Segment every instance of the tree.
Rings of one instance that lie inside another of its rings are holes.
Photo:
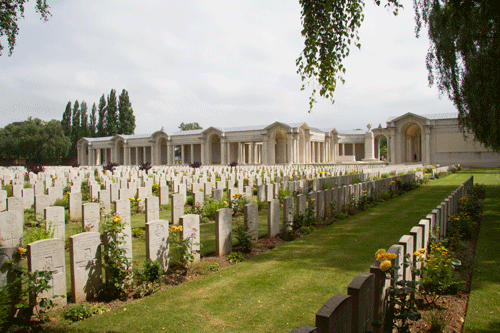
[[[82,101],[80,108],[81,121],[80,122],[81,129],[80,132],[79,137],[88,137],[89,135],[89,129],[87,109],[87,105],[85,101]]]
[[[310,112],[316,100],[315,96],[318,88],[320,95],[334,102],[333,95],[338,81],[344,83],[343,75],[346,71],[342,63],[343,59],[349,55],[351,42],[360,49],[358,30],[364,18],[363,12],[364,0],[299,0],[302,7],[301,18],[303,29],[301,33],[305,38],[303,53],[296,59],[297,71],[303,81],[302,90],[312,82],[313,88],[312,94],[309,99]],[[396,16],[398,9],[402,7],[397,0],[387,0],[386,7],[391,7]],[[375,0],[376,5],[380,5],[381,0]]]
[[[192,130],[203,129],[197,122],[191,123],[187,123],[186,125],[183,121],[179,126],[178,128],[182,131]]]
[[[426,61],[429,72],[429,85],[436,83],[441,93],[447,94],[457,108],[459,122],[465,134],[473,134],[475,139],[495,151],[500,151],[500,105],[499,101],[500,81],[500,44],[499,23],[500,12],[497,1],[491,0],[414,0],[417,38],[423,23],[427,27],[431,45]],[[318,89],[320,95],[334,102],[333,97],[337,81],[344,82],[342,74],[346,73],[341,61],[348,55],[351,42],[359,48],[358,28],[363,20],[364,0],[299,0],[302,7],[302,35],[306,38],[303,52],[296,61],[297,71],[303,82],[302,89],[311,82],[313,86],[312,94],[309,101],[310,111],[316,101],[315,97]],[[385,6],[392,8],[395,15],[402,6],[398,0],[387,0]],[[376,5],[380,5],[381,0],[375,0]]]
[[[102,137],[107,136],[107,128],[106,111],[107,113],[106,104],[106,100],[104,94],[103,94],[100,99],[99,101],[98,110],[99,119],[97,125],[97,135],[98,137]]]
[[[24,18],[24,4],[29,0],[2,0],[0,3],[0,37],[7,36],[9,55],[10,57],[12,55],[16,42],[16,38],[19,32],[19,28],[17,22],[20,18]],[[42,20],[47,21],[50,14],[48,5],[46,0],[37,0],[35,8],[40,15]],[[4,47],[0,39],[0,57],[2,54]]]
[[[416,28],[417,38],[423,23],[428,29],[428,34],[431,44],[427,55],[426,62],[429,73],[429,85],[436,83],[441,93],[447,94],[458,110],[458,120],[465,134],[473,134],[476,140],[495,151],[500,152],[500,100],[499,96],[500,86],[500,12],[498,1],[490,0],[414,0],[417,26]]]
[[[64,111],[61,123],[65,135],[69,138],[71,137],[71,133],[72,127],[71,128],[72,122],[72,113],[71,102],[68,102],[65,111]]]
[[[133,134],[136,126],[135,119],[129,98],[128,92],[124,88],[119,96],[118,103],[118,134]]]
[[[48,162],[60,162],[61,158],[67,157],[71,144],[70,139],[64,135],[64,131],[60,121],[54,120],[47,122],[41,120],[37,118],[33,119],[31,117],[23,122],[11,123],[0,130],[0,154],[1,158],[9,160],[22,159],[37,163]]]
[[[107,123],[106,130],[108,136],[113,136],[117,134],[118,115],[117,112],[117,104],[116,91],[112,88],[111,91],[107,98],[107,106],[106,119]]]
[[[72,116],[73,114],[72,121],[72,131],[71,140],[73,145],[77,145],[76,144],[80,137],[81,127],[80,123],[81,117],[81,113],[80,106],[78,101],[77,99],[73,105],[73,109]]]
[[[90,138],[91,137],[95,137],[96,135],[96,128],[97,124],[96,120],[97,114],[96,104],[94,103],[92,107],[91,113],[90,116],[89,126],[88,130]]]

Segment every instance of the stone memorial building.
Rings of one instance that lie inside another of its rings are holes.
[[[269,125],[225,128],[211,127],[204,129],[178,132],[169,134],[162,130],[147,135],[116,135],[111,137],[89,138],[81,138],[77,145],[79,165],[103,165],[111,163],[122,165],[139,165],[145,163],[157,165],[190,164],[196,162],[206,165],[227,165],[236,161],[239,165],[272,164],[326,164],[368,162],[380,161],[379,142],[384,135],[387,139],[387,163],[392,164],[410,163],[451,165],[459,163],[466,166],[493,167],[500,167],[500,154],[492,152],[470,138],[465,138],[459,127],[456,113],[423,115],[408,113],[401,116],[388,119],[386,127],[371,128],[369,124],[366,130],[343,131],[332,128],[319,129],[311,127],[304,123],[291,123],[275,122]],[[175,157],[175,150],[180,151],[180,159]]]

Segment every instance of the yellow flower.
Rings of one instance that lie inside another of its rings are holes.
[[[142,201],[142,199],[140,198],[138,198],[137,201],[138,202]]]
[[[129,197],[128,199],[131,201],[135,201],[135,198]]]
[[[392,185],[396,182],[392,181],[391,180],[390,185]]]
[[[115,221],[113,222],[118,222],[123,221],[123,217],[122,219],[119,215],[115,215],[113,219]]]
[[[177,230],[182,231],[183,230],[182,226],[178,226],[177,229]]]
[[[384,260],[380,265],[380,269],[383,273],[384,272],[390,269],[392,266],[391,262],[388,260]]]
[[[22,255],[23,254],[25,254],[27,250],[21,247],[20,247],[15,251]]]
[[[223,201],[224,204],[227,204],[227,201]]]
[[[385,256],[386,252],[386,250],[384,249],[380,249],[376,252],[375,257],[376,259],[380,261],[383,261],[381,260],[382,256]]]
[[[392,253],[387,253],[386,256],[387,259],[390,260],[394,260],[397,256],[396,254]]]

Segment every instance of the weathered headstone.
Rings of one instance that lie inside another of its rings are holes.
[[[285,197],[283,200],[283,223],[284,229],[290,231],[293,227],[295,209],[294,206],[294,198],[292,197]]]
[[[196,214],[187,214],[189,215],[184,215],[180,217],[180,225],[182,225],[182,240],[190,239],[190,249],[188,249],[191,254],[194,254],[194,262],[200,261],[200,216]]]
[[[69,208],[70,220],[81,220],[82,216],[82,198],[81,193],[77,192],[73,192],[68,194],[69,202]]]
[[[22,246],[23,229],[24,221],[23,217],[23,213],[19,211],[7,211],[5,212],[0,212],[0,243],[4,246]]]
[[[204,199],[205,197],[204,192],[194,192],[193,195],[193,206],[201,210],[204,205]]]
[[[5,190],[0,190],[0,212],[3,211],[5,211],[7,208],[7,191]]]
[[[110,193],[110,191],[108,190],[99,190],[98,193],[99,200],[100,204],[103,209],[104,214],[109,214],[111,206]]]
[[[230,253],[232,249],[232,210],[228,208],[223,208],[216,211],[215,231],[216,235],[216,255],[221,256],[226,255]]]
[[[306,211],[306,204],[307,196],[304,194],[301,194],[297,195],[297,215],[305,215]]]
[[[315,325],[318,333],[337,332],[351,332],[352,316],[352,297],[347,295],[337,294],[328,300],[318,311],[316,315]]]
[[[123,239],[125,243],[120,246],[126,250],[126,256],[131,262],[132,258],[132,248],[131,225],[130,201],[130,200],[127,199],[115,201],[115,214],[119,216],[123,219],[124,227],[123,235]]]
[[[351,328],[352,332],[357,332],[361,333],[373,331],[372,325],[373,319],[373,311],[374,302],[373,304],[374,294],[374,274],[370,273],[361,273],[351,281],[348,287],[348,295],[352,296],[353,311]]]
[[[82,224],[83,230],[95,232],[100,232],[100,208],[99,203],[86,203],[82,205]]]
[[[280,203],[279,199],[274,199],[268,202],[268,237],[272,238],[279,234],[280,228],[279,223],[280,207]]]
[[[159,220],[159,198],[155,196],[151,196],[146,198],[146,212],[145,216],[146,222],[155,221],[155,220]]]
[[[45,208],[44,213],[44,218],[46,221],[46,229],[54,231],[54,238],[58,238],[65,239],[65,211],[64,207],[60,206],[49,207]]]
[[[22,195],[23,199],[24,209],[31,209],[34,204],[34,189],[32,188],[24,188],[22,191]],[[1,207],[0,209],[1,211]]]
[[[171,199],[172,219],[172,223],[175,225],[179,225],[180,216],[184,215],[184,205],[185,201],[182,194],[171,194]]]
[[[146,241],[146,258],[154,261],[158,261],[161,265],[164,272],[168,271],[169,263],[169,229],[167,220],[157,220],[155,221],[147,222],[145,225]]]
[[[73,302],[77,303],[93,299],[97,296],[97,293],[102,283],[101,245],[100,232],[84,232],[69,237],[70,245],[71,286]]]
[[[169,202],[169,190],[168,186],[160,186],[159,189],[159,204],[162,205],[167,205]]]
[[[249,203],[244,206],[244,211],[243,209],[244,217],[244,224],[247,231],[252,237],[252,238],[255,242],[258,238],[258,204],[256,203]]]
[[[213,189],[212,192],[212,197],[217,200],[222,200],[223,196],[223,190],[221,189]]]
[[[65,259],[64,249],[65,241],[59,238],[54,238],[50,239],[46,239],[33,242],[27,245],[28,253],[28,272],[41,271],[52,271],[52,278],[49,283],[51,288],[47,291],[40,294],[39,297],[51,298],[55,296],[63,296],[54,298],[53,301],[60,306],[64,306],[67,304],[66,293],[66,282]]]
[[[10,211],[19,211],[24,213],[24,207],[23,198],[21,197],[8,197],[7,200],[7,210]]]
[[[0,289],[9,283],[13,283],[18,276],[14,269],[20,267],[21,258],[19,253],[17,253],[19,246],[5,246],[0,248]],[[9,265],[3,265],[7,262],[13,263]]]

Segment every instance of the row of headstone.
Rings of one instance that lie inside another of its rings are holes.
[[[338,294],[329,299],[316,313],[315,326],[301,325],[289,332],[297,333],[310,332],[322,333],[331,332],[345,333],[358,332],[382,332],[383,328],[372,326],[375,321],[382,321],[385,313],[385,296],[391,280],[386,278],[386,273],[380,270],[380,262],[375,260],[370,268],[370,273],[361,273],[350,282],[346,295]],[[400,267],[397,271],[392,272],[395,282],[403,279],[412,280],[411,265],[406,267],[403,263],[406,255],[411,263],[417,263],[414,253],[420,249],[428,249],[431,237],[441,216],[431,213],[424,219],[420,220],[416,226],[412,227],[409,234],[401,237],[398,244],[392,245],[386,252],[396,254],[396,258],[391,263],[393,267]],[[443,215],[456,213],[459,199],[467,196],[467,192],[473,186],[473,177],[471,177],[461,185],[449,196],[449,205],[443,210]],[[453,206],[456,201],[457,206]]]

